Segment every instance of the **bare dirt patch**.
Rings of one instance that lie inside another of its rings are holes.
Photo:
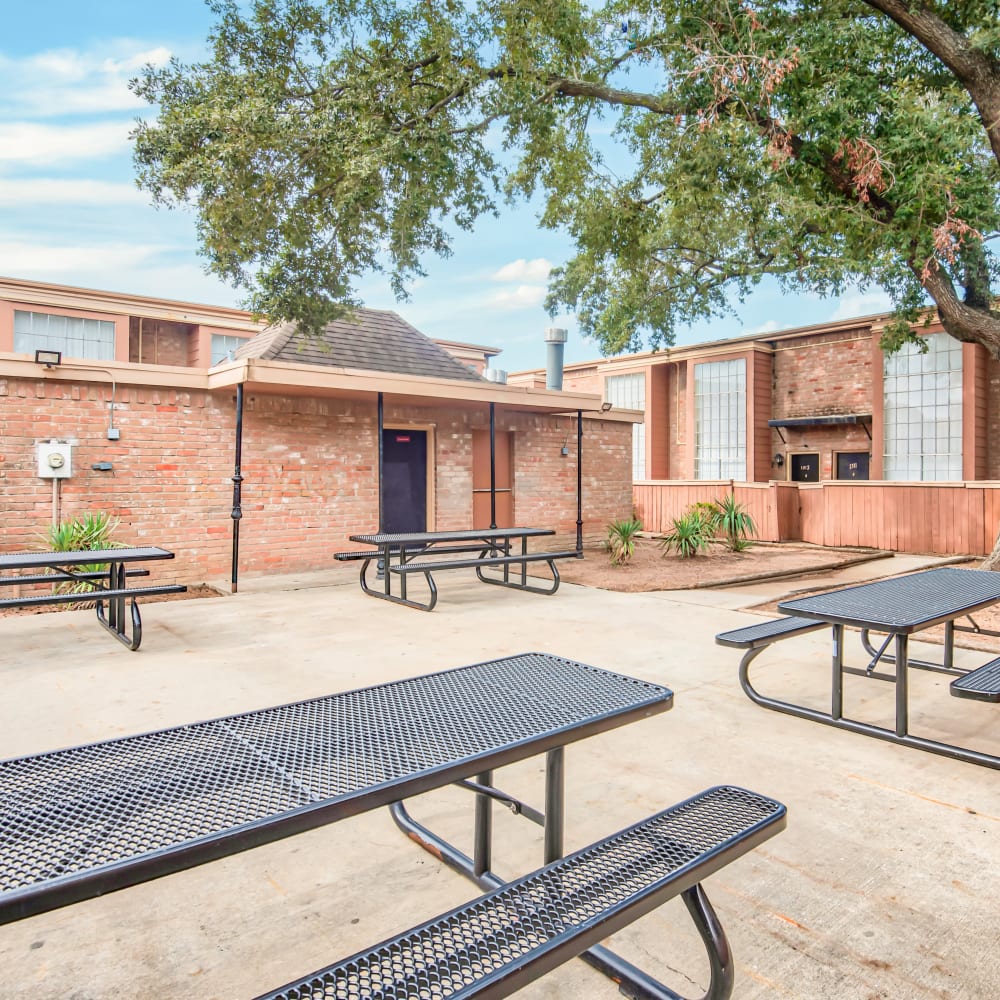
[[[606,549],[600,544],[586,548],[584,560],[561,560],[558,565],[561,578],[567,582],[601,589],[626,592],[641,592],[731,585],[767,576],[811,574],[885,556],[873,550],[830,549],[813,546],[757,543],[743,553],[733,553],[721,545],[711,545],[707,552],[685,559],[674,553],[665,555],[657,539],[639,538],[631,561],[625,566],[612,566]]]

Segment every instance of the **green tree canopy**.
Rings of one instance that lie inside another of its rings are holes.
[[[893,296],[899,319],[887,333],[887,347],[914,338],[910,324],[930,299],[951,335],[1000,350],[1000,313],[993,309],[999,267],[988,246],[1000,228],[1000,4],[995,0],[746,0],[690,0],[594,4],[577,0],[211,0],[217,18],[207,62],[147,69],[132,86],[160,112],[133,133],[140,184],[165,203],[190,202],[196,207],[200,241],[212,271],[247,291],[249,306],[269,318],[293,320],[312,331],[357,301],[353,290],[362,274],[383,269],[400,297],[429,252],[446,255],[454,224],[470,230],[481,213],[496,212],[503,198],[541,197],[543,226],[565,229],[575,241],[575,254],[551,278],[549,306],[569,308],[606,353],[671,343],[676,327],[727,311],[770,274],[786,288],[834,295],[850,284],[881,286]]]

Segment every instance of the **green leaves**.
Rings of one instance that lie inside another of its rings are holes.
[[[769,274],[789,288],[834,294],[850,283],[883,286],[906,318],[932,295],[947,329],[960,338],[1000,345],[1000,317],[989,311],[999,274],[984,241],[1000,230],[1000,132],[994,139],[988,123],[1000,121],[1000,43],[995,2],[907,4],[903,16],[889,0],[760,0],[751,6],[731,0],[611,1],[601,9],[580,0],[427,0],[260,0],[250,5],[216,0],[211,60],[145,71],[133,88],[159,109],[159,119],[134,130],[139,183],[164,203],[191,202],[198,212],[201,245],[212,270],[246,290],[257,312],[315,329],[355,302],[356,283],[370,271],[384,271],[401,297],[429,254],[449,254],[451,225],[470,229],[499,199],[543,194],[541,224],[570,232],[577,252],[553,273],[548,306],[576,311],[582,329],[608,353],[670,343],[678,326],[725,313]]]

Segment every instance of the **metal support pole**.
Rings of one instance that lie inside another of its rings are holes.
[[[832,694],[831,705],[831,719],[838,720],[842,718],[843,710],[843,664],[844,652],[843,648],[844,636],[844,625],[835,623],[832,627],[832,669],[831,690]]]
[[[490,477],[491,485],[490,489],[491,511],[491,518],[490,529],[497,529],[496,516],[496,458],[495,435],[495,403],[491,401],[489,405],[490,415]]]
[[[902,737],[907,735],[908,729],[908,644],[909,636],[905,633],[897,633],[895,638],[896,676],[895,700],[896,704],[896,735]]]
[[[478,878],[490,870],[492,862],[492,800],[488,795],[476,793],[475,802],[475,826],[473,868],[474,875]],[[476,775],[476,781],[485,786],[492,786],[493,770],[489,770]]]
[[[583,530],[582,507],[582,443],[583,439],[582,428],[582,410],[577,410],[577,517],[576,550],[579,555],[583,556]]]
[[[242,517],[241,500],[241,485],[244,478],[241,473],[242,441],[244,403],[244,383],[239,383],[236,388],[236,416],[234,472],[232,478],[233,484],[233,505],[231,515],[233,522],[231,579],[231,592],[235,594],[238,590],[238,566],[240,525]]]
[[[545,786],[544,865],[563,857],[564,821],[564,748],[560,747],[547,752]]]
[[[384,445],[383,440],[384,418],[384,410],[383,393],[379,392],[377,396],[377,416],[378,458],[378,532],[384,531],[384,509],[383,486],[383,461]]]

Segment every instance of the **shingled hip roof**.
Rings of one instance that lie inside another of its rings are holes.
[[[235,359],[249,358],[457,380],[480,383],[486,380],[393,312],[361,308],[351,315],[328,324],[317,338],[302,334],[292,322],[269,327],[235,351]]]

